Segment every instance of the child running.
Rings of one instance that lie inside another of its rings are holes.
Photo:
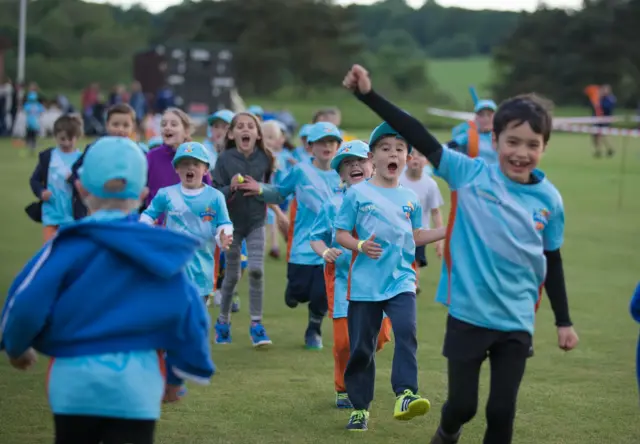
[[[315,221],[310,233],[311,247],[325,261],[324,272],[328,303],[328,315],[333,321],[334,343],[333,347],[334,363],[334,384],[336,392],[336,408],[352,409],[344,382],[344,375],[350,353],[347,319],[347,292],[350,267],[352,256],[351,251],[345,249],[336,243],[333,225],[336,214],[342,203],[344,195],[340,193],[333,196],[323,205]],[[373,168],[369,155],[369,147],[366,143],[356,140],[342,145],[331,163],[331,167],[338,172],[343,184],[348,187],[372,178]],[[390,339],[391,324],[389,318],[385,317],[379,334],[376,350],[381,350]]]
[[[199,242],[192,237],[166,230],[153,229],[138,222],[137,209],[146,192],[146,159],[134,142],[123,138],[106,137],[96,142],[85,158],[80,178],[82,194],[91,214],[81,221],[67,225],[30,260],[12,284],[2,312],[2,337],[0,348],[5,350],[14,368],[26,370],[36,362],[36,351],[50,357],[47,379],[47,394],[55,425],[55,442],[59,444],[104,443],[152,444],[155,425],[160,416],[162,400],[176,401],[183,377],[205,385],[214,372],[208,341],[209,320],[200,296],[181,270],[192,259]]]
[[[35,91],[31,91],[27,95],[26,101],[23,108],[26,118],[25,141],[31,155],[34,156],[37,144],[37,140],[40,133],[40,119],[45,110],[44,106],[40,103],[38,95]]]
[[[225,254],[226,269],[221,291],[220,313],[215,326],[217,344],[229,344],[232,340],[230,319],[233,294],[240,277],[241,245],[246,240],[247,248],[249,283],[249,308],[251,319],[249,331],[253,347],[262,347],[272,344],[263,325],[264,271],[266,204],[254,196],[245,194],[239,189],[242,183],[248,180],[269,182],[275,164],[273,156],[264,146],[264,141],[260,122],[256,116],[247,112],[235,114],[231,122],[225,141],[225,150],[220,154],[213,173],[213,183],[226,197],[230,215],[234,228],[234,239],[229,249]]]
[[[298,133],[298,137],[301,141],[302,144],[294,149],[293,154],[294,159],[298,162],[312,162],[312,153],[307,141],[310,129],[312,128],[313,124],[303,124]]]
[[[445,229],[422,230],[422,211],[420,203],[414,192],[399,185],[399,178],[406,164],[411,148],[392,127],[383,123],[374,130],[370,137],[371,156],[375,174],[371,180],[362,182],[348,189],[334,223],[337,244],[353,252],[347,290],[348,306],[347,321],[351,352],[344,376],[347,392],[354,409],[346,428],[353,431],[363,431],[368,429],[369,408],[374,396],[376,341],[380,331],[384,313],[389,317],[393,328],[395,344],[392,368],[392,387],[396,397],[394,419],[407,420],[428,413],[430,402],[418,395],[418,385],[416,321],[416,274],[412,266],[415,258],[415,247],[445,238]]]
[[[329,166],[342,140],[339,129],[329,122],[321,122],[314,125],[309,132],[308,141],[312,148],[314,157],[312,163],[300,162],[296,164],[280,185],[274,186],[260,183],[252,178],[246,178],[237,188],[249,195],[259,196],[264,202],[281,203],[291,195],[295,195],[291,205],[290,214],[291,223],[288,236],[288,250],[287,287],[285,293],[285,303],[291,308],[296,308],[298,304],[308,302],[309,320],[305,335],[305,348],[317,351],[322,348],[321,324],[327,311],[327,299],[324,280],[323,261],[311,248],[309,235],[313,224],[324,203],[334,195],[342,192],[339,175]]]
[[[204,242],[186,268],[186,272],[191,281],[198,289],[206,303],[214,290],[214,239],[220,250],[225,250],[231,245],[233,229],[228,213],[224,197],[220,191],[202,182],[209,169],[210,155],[202,144],[195,142],[188,142],[179,146],[172,164],[180,178],[180,184],[160,189],[148,207],[141,215],[140,220],[151,225],[162,215],[166,216],[165,226],[179,232],[191,234]]]
[[[224,149],[224,142],[227,131],[234,116],[233,112],[229,110],[219,110],[208,117],[207,137],[203,143],[209,154],[211,159],[209,164],[210,171],[213,171],[214,167],[220,152]]]
[[[453,192],[442,274],[436,299],[449,308],[443,352],[448,361],[448,398],[443,408],[439,427],[431,442],[435,444],[457,443],[463,426],[475,416],[478,400],[479,376],[482,364],[488,358],[491,365],[491,386],[486,411],[487,425],[483,444],[511,444],[517,396],[531,347],[535,315],[544,283],[555,316],[559,347],[567,352],[577,346],[578,338],[570,319],[560,248],[564,237],[564,211],[560,193],[537,167],[548,143],[552,126],[550,114],[535,96],[520,96],[504,101],[492,119],[498,162],[490,165],[479,159],[473,159],[442,146],[418,121],[374,92],[367,71],[356,64],[345,77],[344,85],[356,92],[358,98],[392,126],[429,159],[439,176],[446,180]]]
[[[39,154],[39,160],[30,180],[31,189],[40,202],[33,204],[27,209],[27,213],[32,215],[32,219],[41,221],[43,225],[43,237],[45,242],[49,241],[56,233],[60,226],[73,222],[75,217],[84,215],[84,206],[78,202],[74,206],[73,187],[66,181],[71,174],[71,167],[82,154],[76,147],[78,139],[82,136],[83,123],[79,116],[63,115],[55,121],[53,129],[57,146],[46,150]]]
[[[430,228],[432,219],[435,228],[439,228],[443,226],[443,222],[440,208],[444,203],[437,183],[433,178],[429,176],[425,170],[427,164],[427,160],[420,152],[412,152],[411,158],[408,162],[408,164],[400,179],[400,184],[406,188],[413,190],[417,195],[422,207],[423,212],[422,219],[422,226],[427,229]],[[419,270],[427,266],[427,261],[426,250],[424,246],[418,246],[416,249],[416,279],[419,284],[420,275]],[[444,241],[439,241],[434,244],[438,258],[442,258],[444,249]],[[419,285],[416,292],[420,293]]]
[[[455,135],[455,131],[459,126],[454,129],[454,135],[453,140],[447,143],[448,147],[464,153],[473,158],[478,157],[484,160],[489,164],[496,163],[498,159],[498,155],[493,145],[493,119],[497,106],[493,100],[481,100],[474,106],[475,120],[469,121],[465,131],[459,131]]]

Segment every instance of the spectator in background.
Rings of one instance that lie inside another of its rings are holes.
[[[108,102],[109,107],[118,104],[125,103],[127,102],[126,91],[123,85],[114,85],[110,94]]]
[[[16,119],[20,102],[19,95],[24,88],[23,83],[18,85],[13,85],[12,89],[11,100],[10,112],[11,118],[11,125],[9,130],[9,134],[13,134],[14,127],[16,122]]]
[[[98,98],[100,93],[100,87],[98,83],[93,83],[83,90],[81,100],[82,114],[85,120],[85,122],[92,119],[94,113],[93,109],[95,104],[98,102]],[[91,131],[84,131],[88,134],[91,134]]]
[[[156,97],[155,112],[158,114],[163,114],[167,109],[175,106],[175,99],[174,94],[172,90],[169,85],[165,83],[163,87],[158,90]]]
[[[147,112],[146,99],[145,95],[142,91],[141,85],[138,81],[134,81],[131,86],[129,101],[129,105],[133,108],[136,114],[136,123],[138,130],[140,130],[142,121]]]
[[[613,94],[610,85],[606,84],[600,87],[600,99],[599,103],[603,118],[604,117],[612,117],[616,103],[616,98]],[[603,134],[594,134],[593,141],[595,150],[594,154],[596,158],[602,157],[602,145],[604,145],[606,149],[606,153],[608,157],[612,157],[615,153],[615,152],[607,136]],[[597,124],[596,126],[603,128],[607,128],[611,126],[611,122]]]
[[[0,85],[0,136],[4,136],[7,134],[9,127],[8,117],[10,112],[11,101],[12,95],[12,86],[10,80],[6,77]]]

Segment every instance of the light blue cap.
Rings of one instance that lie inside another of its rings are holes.
[[[393,136],[399,139],[405,140],[396,130],[387,123],[383,122],[374,129],[369,138],[369,146],[372,147],[377,143],[384,137]],[[407,142],[408,148],[408,153],[411,153],[412,147]]]
[[[274,120],[276,123],[280,128],[283,133],[288,134],[289,134],[289,130],[286,124],[278,120]]]
[[[358,140],[354,140],[345,143],[341,145],[336,154],[332,160],[330,165],[332,169],[336,170],[338,173],[341,164],[344,159],[350,157],[356,157],[364,159],[367,159],[370,151],[369,145],[362,141]]]
[[[176,153],[173,159],[172,163],[175,169],[177,164],[181,159],[186,158],[190,158],[195,159],[207,164],[210,164],[210,157],[206,149],[203,144],[196,142],[187,142],[182,144],[177,148]]]
[[[91,146],[87,152],[80,173],[80,181],[84,188],[91,194],[99,198],[107,199],[111,198],[120,199],[135,199],[139,198],[146,184],[148,167],[146,158],[138,145],[128,138],[107,136],[100,139]],[[121,178],[125,183],[124,189],[116,192],[110,192],[104,188],[109,181]]]
[[[262,107],[258,105],[251,105],[246,111],[257,116],[262,116],[264,115],[264,111]]]
[[[302,125],[298,133],[298,136],[299,138],[308,137],[309,133],[310,130],[313,125],[311,124],[306,124]]]
[[[325,138],[332,138],[337,139],[340,143],[343,140],[341,132],[335,125],[329,122],[318,122],[309,129],[309,133],[307,139],[307,143],[313,143]]]
[[[485,109],[488,109],[495,112],[497,110],[497,106],[495,102],[492,100],[480,100],[475,104],[474,108],[474,112],[477,113]]]
[[[163,144],[163,140],[162,137],[158,136],[157,136],[150,138],[147,143],[149,149],[152,149],[159,146]]]
[[[207,120],[208,121],[208,125],[212,125],[215,121],[220,120],[228,124],[230,124],[235,115],[233,111],[226,109],[222,109],[224,110],[219,110],[209,116]]]

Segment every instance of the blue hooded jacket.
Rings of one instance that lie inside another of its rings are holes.
[[[2,335],[0,350],[4,348],[10,357],[19,357],[30,347],[46,355],[56,358],[66,358],[113,353],[158,350],[166,351],[167,383],[179,385],[185,377],[206,384],[215,371],[211,358],[208,339],[209,319],[202,299],[183,271],[185,264],[191,259],[200,242],[189,236],[148,226],[137,221],[137,215],[128,216],[118,211],[101,211],[92,216],[65,227],[30,260],[11,285],[2,313],[0,328]]]
[[[632,317],[636,322],[640,323],[640,283],[639,283],[632,298],[631,303],[630,309]],[[636,368],[638,385],[640,389],[640,337],[639,337],[637,349],[636,360]]]

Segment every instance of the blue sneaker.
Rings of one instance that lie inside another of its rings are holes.
[[[346,392],[337,392],[336,395],[336,407],[340,409],[353,409],[353,406]]]
[[[223,323],[217,320],[215,327],[215,344],[231,344],[231,338],[230,323]]]
[[[253,346],[256,347],[262,347],[273,344],[268,336],[264,327],[260,322],[252,322],[249,330]]]
[[[309,350],[321,350],[323,347],[322,339],[321,335],[316,332],[309,332],[305,337],[305,348]]]
[[[369,412],[365,410],[357,410],[352,412],[348,423],[346,429],[350,431],[359,432],[368,431],[368,426]]]
[[[240,298],[237,296],[235,296],[232,304],[231,311],[232,313],[236,313],[240,311]]]

